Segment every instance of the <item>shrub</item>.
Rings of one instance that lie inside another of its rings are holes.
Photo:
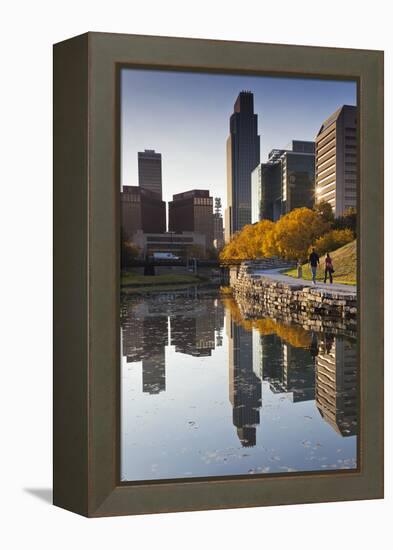
[[[348,229],[336,229],[328,232],[323,235],[316,240],[314,244],[317,253],[321,256],[327,253],[335,250],[354,240],[354,234],[352,230]]]

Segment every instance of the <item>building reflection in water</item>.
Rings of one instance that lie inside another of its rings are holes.
[[[358,394],[357,387],[358,383],[357,360],[356,346],[354,342],[330,335],[325,335],[321,344],[321,350],[316,359],[316,405],[322,417],[339,433],[344,437],[357,434]]]
[[[315,399],[315,379],[314,360],[307,349],[297,348],[293,347],[286,343],[283,343],[283,356],[281,380],[281,386],[283,391],[292,394],[293,402],[309,401]]]
[[[299,326],[293,327],[272,321],[260,332],[249,322],[244,322],[233,305],[224,307],[216,292],[211,293],[192,289],[155,294],[141,298],[133,297],[123,303],[123,313],[121,322],[123,350],[128,362],[142,362],[142,392],[156,394],[166,390],[165,346],[172,345],[178,353],[200,358],[211,356],[214,349],[223,344],[224,315],[226,315],[226,328],[228,343],[229,385],[229,399],[232,406],[232,421],[239,439],[243,447],[255,446],[262,404],[262,382],[268,383],[271,392],[288,394],[294,403],[314,400],[321,417],[338,433],[345,437],[357,434],[357,358],[355,340],[326,333],[309,332]]]
[[[156,394],[166,390],[165,347],[169,345],[175,346],[175,351],[196,357],[211,356],[213,350],[217,347],[222,346],[222,331],[224,324],[224,307],[215,294],[199,292],[195,289],[189,289],[182,291],[155,294],[141,298],[134,297],[124,302],[121,321],[123,348],[123,355],[127,358],[127,362],[142,362],[142,389],[145,393]]]
[[[154,303],[150,303],[146,301],[127,304],[126,311],[122,318],[122,327],[123,355],[127,357],[127,363],[142,362],[142,387],[144,393],[156,394],[165,391],[165,348],[168,344],[168,317],[156,307]]]
[[[235,314],[235,323],[229,306],[226,311],[229,360],[229,398],[233,408],[233,422],[242,446],[255,446],[257,429],[260,422],[260,410],[262,406],[261,381],[268,382],[271,391],[276,394],[283,393],[290,394],[293,403],[314,401],[322,417],[342,436],[356,435],[357,431],[357,357],[355,343],[346,338],[325,333],[308,332],[297,325],[296,332],[303,331],[305,338],[298,339],[303,344],[293,345],[277,334],[284,334],[287,327],[276,322],[277,333],[260,334],[251,321],[245,322]]]
[[[230,315],[228,311],[228,322],[227,326],[229,346],[229,398],[233,408],[232,418],[240,441],[243,447],[256,446],[256,428],[260,421],[260,409],[262,405],[262,395],[261,380],[254,370],[255,360],[253,349],[253,333],[230,319]]]
[[[166,380],[165,373],[165,348],[168,344],[168,318],[155,315],[150,313],[143,321],[144,343],[144,352],[142,360],[142,382],[143,392],[155,394],[165,391]]]
[[[186,304],[179,304],[179,308],[171,312],[170,320],[171,332],[171,345],[176,346],[174,351],[197,357],[210,356],[217,345],[223,344],[218,335],[216,343],[215,331],[219,332],[223,324],[223,319],[224,313],[222,303],[209,297],[208,298],[191,301]]]

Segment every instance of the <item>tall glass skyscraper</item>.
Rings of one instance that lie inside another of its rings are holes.
[[[225,230],[225,235],[227,242],[233,233],[239,230],[245,225],[251,223],[251,174],[260,161],[260,137],[258,133],[258,123],[257,116],[254,112],[254,95],[249,91],[242,91],[235,102],[234,111],[230,118],[230,134],[227,140],[227,184],[228,206],[226,211]]]
[[[251,175],[252,187],[252,224],[266,218],[276,222],[282,216],[294,209],[302,207],[313,208],[315,197],[314,189],[315,173],[315,143],[310,141],[292,140],[285,149],[274,149],[269,153],[268,161],[257,166]]]

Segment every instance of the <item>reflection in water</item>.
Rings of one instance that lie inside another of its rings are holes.
[[[356,357],[356,349],[353,343],[326,335],[319,354],[316,359],[316,379],[317,383],[316,404],[321,415],[333,428],[343,436],[349,436],[357,433],[357,380]]]
[[[305,330],[301,325],[288,324],[266,317],[245,320],[236,301],[231,298],[222,299],[216,289],[198,288],[123,298],[121,321],[122,343],[122,407],[121,426],[122,480],[156,479],[331,469],[356,468],[357,398],[356,340],[337,334]]]
[[[165,390],[165,348],[168,344],[168,317],[163,311],[156,307],[155,303],[150,303],[146,301],[132,305],[123,325],[123,353],[126,357],[128,362],[142,362],[142,376],[143,392],[154,394]]]
[[[143,392],[154,394],[165,390],[165,348],[169,344],[175,347],[176,352],[190,355],[195,357],[210,356],[215,347],[222,345],[222,329],[224,325],[224,305],[208,296],[204,299],[199,299],[195,289],[188,289],[182,292],[156,294],[150,298],[134,298],[123,304],[122,319],[123,354],[128,362],[142,362],[143,382]]]
[[[243,447],[254,446],[256,443],[256,427],[260,421],[260,415],[259,410],[262,404],[261,381],[253,369],[253,357],[252,332],[248,332],[241,326],[231,321],[228,322],[229,332],[229,398],[233,408],[233,423],[237,430],[237,434]]]

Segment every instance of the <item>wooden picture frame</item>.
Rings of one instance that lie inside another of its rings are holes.
[[[97,33],[88,33],[54,45],[54,414],[54,505],[90,517],[364,499],[383,498],[383,52],[375,51]],[[117,83],[120,66],[194,71],[297,76],[337,79],[353,79],[358,82],[360,154],[359,210],[360,214],[358,246],[360,291],[359,295],[360,419],[360,464],[358,470],[335,473],[290,474],[265,477],[248,477],[144,483],[122,485],[119,480],[118,386],[119,382],[119,168]]]

